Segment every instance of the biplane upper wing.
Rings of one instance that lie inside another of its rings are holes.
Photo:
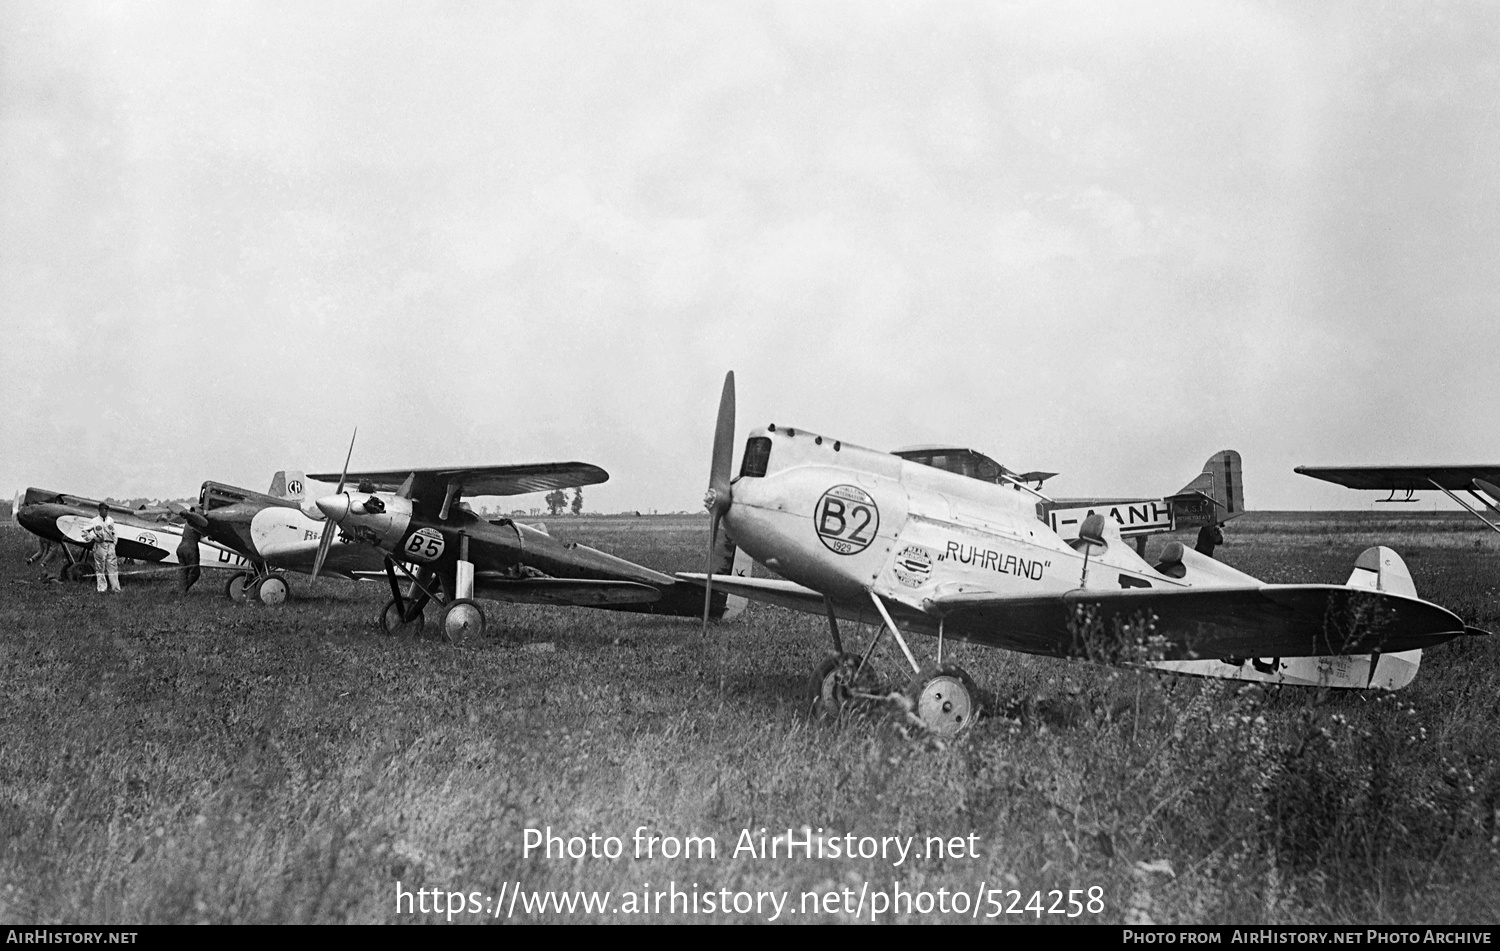
[[[1391,491],[1411,491],[1436,488],[1452,491],[1469,490],[1477,481],[1500,485],[1500,465],[1458,465],[1453,466],[1363,466],[1341,467],[1299,466],[1293,470],[1297,473],[1356,489]]]
[[[370,483],[381,491],[396,491],[411,478],[412,482],[410,493],[413,498],[428,496],[434,491],[459,496],[493,495],[498,496],[520,495],[604,483],[609,474],[599,467],[581,461],[490,466],[470,466],[350,471],[345,477],[348,484]],[[324,482],[337,483],[341,473],[309,473],[308,478]]]

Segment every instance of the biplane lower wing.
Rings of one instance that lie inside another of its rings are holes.
[[[475,594],[482,598],[509,603],[542,604],[546,605],[600,607],[620,605],[649,604],[660,599],[663,593],[655,586],[628,581],[546,578],[507,578],[492,572],[477,572],[475,578]]]
[[[703,593],[701,584],[685,579],[668,579],[660,583],[599,579],[575,579],[546,577],[514,578],[498,572],[477,572],[475,576],[475,593],[478,597],[501,602],[583,607],[681,617],[700,617],[703,610]],[[712,616],[727,620],[738,614],[743,606],[743,600],[732,597],[734,591],[716,590],[713,595]]]
[[[789,581],[784,580],[715,574],[713,578],[713,587],[716,592],[723,591],[753,600],[811,613],[825,613],[825,598],[821,593]],[[705,584],[707,576],[702,573],[678,573],[677,577],[697,585]]]

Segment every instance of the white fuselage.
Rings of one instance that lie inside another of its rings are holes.
[[[750,438],[771,440],[764,476],[743,474],[732,483],[732,502],[724,521],[733,539],[753,557],[790,580],[824,593],[834,602],[868,598],[868,591],[926,612],[936,597],[961,593],[989,593],[1008,596],[1061,594],[1078,588],[1177,587],[1185,583],[1156,571],[1122,542],[1113,521],[1105,525],[1105,545],[1077,551],[1037,518],[1034,498],[1010,486],[995,485],[800,430],[767,428],[754,431]]]

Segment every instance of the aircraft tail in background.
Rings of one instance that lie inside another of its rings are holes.
[[[1244,514],[1243,480],[1241,456],[1236,450],[1224,450],[1214,454],[1206,463],[1202,472],[1175,494],[1165,500],[1171,504],[1178,528],[1196,527],[1216,522],[1223,522]]]
[[[305,474],[299,470],[282,470],[275,473],[267,494],[275,497],[296,501],[300,501],[305,497],[306,483]]]
[[[1175,494],[1155,499],[1060,499],[1039,507],[1045,512],[1044,521],[1067,542],[1075,539],[1084,520],[1096,512],[1113,519],[1119,527],[1123,537],[1141,539],[1149,535],[1223,522],[1244,513],[1243,482],[1240,454],[1234,450],[1223,450],[1210,457],[1201,473]]]

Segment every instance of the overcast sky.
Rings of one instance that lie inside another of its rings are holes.
[[[737,371],[740,429],[777,421],[879,448],[938,441],[972,445],[1013,468],[1058,470],[1057,495],[1173,491],[1223,447],[1243,452],[1250,509],[1363,507],[1373,498],[1292,474],[1294,464],[1499,462],[1500,172],[1500,3],[1464,3],[817,3],[813,2],[111,3],[0,1],[0,489],[36,485],[96,496],[187,496],[206,478],[264,489],[276,468],[338,469],[356,424],[355,468],[581,459],[605,467],[611,482],[585,490],[589,510],[700,508],[721,376]]]

